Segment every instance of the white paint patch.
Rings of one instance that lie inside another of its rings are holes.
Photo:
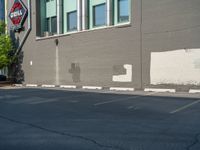
[[[144,91],[147,92],[166,92],[175,93],[177,91],[174,89],[163,89],[149,88],[145,88]]]
[[[132,82],[132,65],[128,64],[125,64],[124,67],[126,70],[126,74],[122,75],[114,75],[112,79],[113,82]]]
[[[134,88],[130,88],[120,87],[110,87],[110,90],[113,91],[134,91],[135,89]]]
[[[19,87],[23,87],[23,85],[21,84],[14,84],[14,86]]]
[[[27,87],[37,87],[39,85],[35,84],[26,84]]]
[[[189,93],[200,93],[200,89],[191,89],[190,88]]]
[[[158,84],[173,84],[186,85],[191,84],[196,85],[200,85],[200,49],[181,49],[179,50],[163,52],[155,52],[151,53],[151,68],[150,72],[151,76],[151,84],[157,85]]]
[[[77,87],[74,85],[60,85],[60,88],[64,88],[75,89]]]
[[[82,86],[83,89],[98,90],[101,90],[102,88],[103,87],[95,86]]]
[[[42,85],[41,87],[51,88],[55,87],[55,85]]]

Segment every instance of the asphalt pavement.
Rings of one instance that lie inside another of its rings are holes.
[[[125,93],[102,91],[104,92],[98,92],[71,90],[28,88],[10,88],[6,89],[0,89],[0,150],[90,150],[200,150],[200,94],[187,94],[181,93],[175,94],[167,93],[145,92],[135,92]]]

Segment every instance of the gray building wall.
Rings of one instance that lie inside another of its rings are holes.
[[[155,62],[154,60],[163,52],[175,52],[176,50],[189,49],[195,49],[195,53],[200,47],[200,8],[199,10],[200,0],[166,0],[162,1],[154,0],[132,0],[131,24],[125,26],[108,28],[82,32],[53,38],[43,39],[36,39],[36,16],[37,14],[35,1],[32,1],[32,11],[31,15],[32,21],[32,30],[22,49],[24,53],[23,68],[25,75],[25,83],[34,84],[49,84],[72,85],[84,85],[109,87],[113,86],[120,87],[131,87],[140,89],[145,87],[154,86],[185,88],[186,89],[192,86],[198,87],[200,83],[196,82],[191,82],[191,84],[186,84],[182,82],[174,82],[172,78],[168,79],[168,75],[164,76],[166,80],[163,82],[157,81],[160,78],[154,77],[157,73]],[[113,76],[126,74],[125,64],[132,65],[132,82],[113,82]],[[59,39],[58,50],[58,57],[56,54],[56,48],[55,39]],[[197,63],[196,67],[197,75],[200,68]],[[58,60],[59,68],[56,69],[56,60]],[[56,73],[57,70],[59,73],[59,83]],[[194,81],[198,80],[197,76]],[[156,55],[156,52],[161,52]]]
[[[154,0],[143,0],[142,21],[142,50],[143,62],[142,66],[143,74],[143,82],[144,86],[155,86],[155,85],[163,87],[175,87],[179,89],[187,88],[193,86],[198,86],[200,81],[200,57],[194,58],[192,54],[195,50],[196,55],[200,55],[200,18],[200,10],[199,8],[200,4],[200,0],[166,0],[162,1]],[[165,79],[165,80],[156,82],[152,85],[151,78],[155,78],[150,75],[154,74],[155,77],[158,71],[154,73],[153,71],[156,71],[155,67],[151,65],[152,58],[151,57],[153,53],[157,53],[158,55],[163,53],[168,61],[165,65],[162,61],[163,55],[158,64],[163,65],[162,71],[166,73],[160,78]],[[189,69],[192,67],[187,67],[188,63],[186,59],[192,59],[190,60],[196,63],[195,69]],[[174,61],[171,57],[176,54],[174,53],[179,53],[179,56],[174,57]],[[186,55],[183,60],[181,55]],[[174,70],[174,72],[170,73],[169,70]],[[170,61],[174,62],[169,66]],[[189,51],[188,56],[187,54],[187,50]],[[167,55],[171,53],[171,55]],[[169,82],[167,81],[172,80]]]

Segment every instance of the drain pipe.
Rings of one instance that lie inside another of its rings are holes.
[[[15,56],[19,54],[23,46],[29,35],[31,31],[31,0],[27,0],[28,2],[28,29],[25,34],[18,47],[14,55]]]

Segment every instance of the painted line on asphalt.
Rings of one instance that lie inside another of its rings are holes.
[[[44,100],[32,102],[28,103],[32,105],[38,104],[41,104],[46,103],[58,101],[58,99],[47,99],[49,100]]]
[[[144,97],[156,94],[158,92],[151,92],[153,93],[144,94],[146,95],[135,96],[131,96],[124,98],[123,98],[116,100],[107,101],[101,102],[94,104],[94,106],[98,106],[111,103],[122,101],[133,99],[140,98],[140,97]]]
[[[176,110],[171,111],[170,114],[173,114],[179,112],[188,108],[194,105],[199,103],[200,101],[200,100],[196,100],[198,101],[195,101],[186,105],[176,109]]]

